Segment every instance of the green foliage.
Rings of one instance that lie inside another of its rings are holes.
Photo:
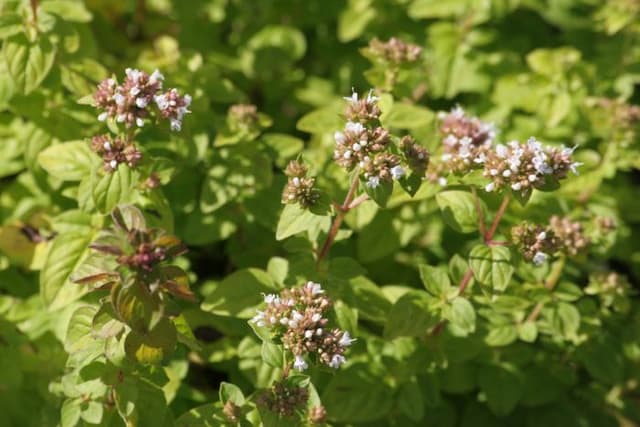
[[[629,426],[639,424],[640,330],[640,254],[637,191],[640,173],[640,4],[630,0],[321,0],[297,1],[201,0],[195,1],[7,0],[0,2],[0,404],[3,426],[203,427],[208,426]],[[534,137],[572,158],[566,171],[546,173],[539,183],[531,167],[520,184],[510,180],[520,164],[510,164],[507,174],[485,170],[485,158],[445,143],[447,135],[469,136],[475,145],[490,125],[473,134],[469,129],[490,122],[498,129],[481,153],[488,156],[498,145]],[[271,328],[259,322],[271,299],[309,283],[320,283],[327,302],[321,323],[301,332],[287,320]],[[133,90],[130,116],[120,115],[117,97],[95,98],[98,83],[115,77],[121,85],[126,68],[163,72],[163,87],[141,101]],[[173,87],[191,96],[177,123],[160,96]],[[477,119],[455,129],[445,129],[447,112],[458,106]],[[345,360],[325,361],[314,336],[327,340]],[[317,191],[318,199],[308,206],[286,197],[301,188]],[[334,153],[339,139],[357,139],[346,157]],[[369,133],[348,136],[346,121],[363,123]],[[553,215],[566,219],[563,229],[548,226]],[[292,159],[305,166],[304,174],[288,170]],[[298,339],[306,345],[300,373]],[[353,91],[364,110],[354,108]],[[383,148],[370,148],[377,137]]]

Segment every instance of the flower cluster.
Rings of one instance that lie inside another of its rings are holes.
[[[134,143],[122,139],[118,137],[112,140],[109,135],[100,135],[92,138],[90,147],[93,151],[102,157],[105,171],[112,172],[118,168],[118,165],[124,163],[133,168],[140,162],[142,155],[137,149]]]
[[[589,238],[585,236],[582,225],[567,218],[554,215],[550,218],[549,225],[545,226],[525,223],[512,228],[511,233],[512,239],[514,243],[518,248],[525,260],[530,261],[537,265],[540,265],[547,261],[550,255],[559,252],[569,255],[576,255],[588,246],[590,242]]]
[[[288,204],[299,203],[301,207],[308,208],[316,204],[320,196],[320,192],[315,186],[315,178],[307,177],[308,167],[299,161],[294,160],[289,162],[285,170],[285,174],[289,177],[288,182],[283,191],[282,196],[282,203]]]
[[[266,306],[264,310],[259,312],[251,321],[258,326],[269,328],[275,339],[281,341],[285,348],[294,355],[293,367],[301,372],[309,366],[304,356],[315,358],[320,362],[335,369],[339,368],[346,360],[343,354],[348,346],[354,341],[346,331],[328,328],[328,319],[324,316],[331,305],[331,301],[325,296],[320,284],[308,282],[304,286],[282,290],[279,295],[271,294],[265,295],[264,299]]]
[[[239,130],[243,129],[248,130],[252,130],[258,126],[259,118],[257,107],[252,104],[235,104],[230,107],[228,111],[228,118],[230,127],[234,130]]]
[[[366,182],[367,187],[375,188],[384,183],[388,183],[403,178],[407,173],[407,166],[403,166],[404,159],[412,170],[423,170],[428,162],[428,152],[410,139],[405,139],[403,151],[405,159],[391,152],[392,140],[389,131],[380,126],[379,119],[381,113],[377,104],[378,98],[369,93],[366,98],[359,98],[355,91],[352,96],[345,98],[348,102],[345,113],[347,120],[344,130],[335,132],[334,136],[335,142],[334,159],[338,165],[349,171],[357,169]]]
[[[225,417],[229,422],[234,423],[238,423],[242,414],[241,407],[236,404],[231,400],[228,400],[224,405],[222,411]]]
[[[187,112],[192,98],[188,95],[180,96],[176,89],[172,89],[165,93],[161,93],[164,77],[157,69],[151,75],[136,69],[127,68],[125,71],[126,77],[121,85],[113,78],[106,79],[99,84],[94,95],[95,106],[103,111],[98,116],[99,121],[104,121],[111,117],[119,123],[124,123],[127,128],[134,126],[143,127],[146,119],[150,117],[151,107],[155,104],[160,116],[170,121],[172,130],[180,130],[183,117]]]
[[[371,40],[366,50],[369,56],[383,62],[398,65],[405,63],[411,63],[417,61],[421,55],[422,49],[420,46],[405,42],[392,36],[386,43],[376,38]]]
[[[282,417],[291,417],[295,415],[297,411],[305,409],[309,396],[307,388],[287,383],[286,379],[274,383],[270,388],[263,391],[258,397],[256,402],[258,406],[266,409]]]
[[[601,304],[605,308],[611,308],[615,311],[622,312],[626,312],[629,310],[631,301],[628,299],[633,288],[626,277],[615,272],[599,272],[590,276],[588,285],[584,290],[587,295],[592,295],[597,296]]]
[[[461,107],[457,106],[449,112],[439,112],[438,117],[441,122],[439,130],[442,138],[442,154],[437,162],[433,163],[429,169],[428,176],[430,181],[438,182],[442,185],[446,185],[446,176],[452,173],[462,175],[476,169],[482,168],[485,161],[487,153],[491,148],[496,135],[496,129],[492,123],[484,122],[478,118],[467,114]]]
[[[415,173],[421,176],[423,176],[428,167],[430,158],[429,153],[425,148],[419,145],[409,136],[405,136],[400,141],[399,146],[407,166]]]
[[[525,196],[529,194],[533,188],[541,188],[566,177],[569,171],[577,174],[577,168],[580,164],[572,160],[573,148],[567,148],[545,147],[533,137],[523,144],[517,141],[511,141],[507,145],[499,144],[486,153],[483,175],[492,181],[484,189],[489,192],[509,188]]]

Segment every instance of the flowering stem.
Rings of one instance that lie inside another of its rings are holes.
[[[490,246],[496,244],[503,244],[507,242],[494,242],[492,239],[503,216],[510,201],[510,198],[507,194],[503,199],[501,204],[488,232],[484,232],[484,224],[479,203],[475,189],[472,190],[475,197],[476,203],[476,209],[478,210],[480,229],[483,235],[485,244]],[[460,281],[458,285],[458,295],[462,295],[473,278],[473,270],[469,267]],[[446,320],[443,320],[436,325],[429,335],[436,336],[440,334],[446,324]]]
[[[550,291],[555,287],[558,282],[560,278],[566,262],[566,258],[562,255],[558,260],[553,266],[552,270],[549,276],[545,282],[544,287]],[[527,318],[525,322],[534,322],[539,316],[544,305],[544,302],[538,302],[532,311]]]
[[[503,200],[498,210],[491,226],[488,232],[484,236],[485,243],[492,241],[493,237],[502,218],[510,201],[510,196],[506,195]]]
[[[352,201],[349,205],[348,208],[349,210],[354,208],[358,206],[369,199],[369,195],[365,193],[363,193]]]
[[[333,243],[345,216],[351,208],[351,204],[353,200],[359,184],[359,175],[356,173],[353,178],[349,189],[343,203],[337,210],[337,214],[332,223],[326,239],[322,247],[317,256],[317,263],[319,264],[326,256]],[[358,204],[363,202],[365,200],[361,200]]]
[[[30,3],[31,8],[33,16],[33,22],[37,29],[37,24],[38,20],[37,16],[38,2],[37,0],[31,0]]]

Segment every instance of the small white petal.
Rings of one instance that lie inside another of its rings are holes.
[[[108,113],[106,112],[102,112],[102,113],[98,115],[98,121],[102,122],[106,121],[108,117]]]

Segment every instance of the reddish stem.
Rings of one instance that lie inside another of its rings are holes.
[[[351,208],[350,205],[353,200],[359,184],[359,177],[357,173],[354,176],[344,201],[337,211],[338,211],[332,223],[326,239],[322,247],[317,256],[317,264],[319,264],[326,256],[333,243],[345,216]]]
[[[506,242],[494,242],[492,239],[503,216],[509,203],[510,199],[508,195],[504,197],[488,232],[485,232],[484,221],[482,216],[478,198],[475,189],[472,189],[476,203],[476,208],[478,211],[480,230],[483,235],[485,244],[489,246],[493,244],[506,244]],[[471,268],[468,268],[458,285],[459,295],[462,295],[473,278],[473,272]],[[443,320],[434,327],[430,334],[432,336],[437,336],[442,332],[446,324],[446,320]]]
[[[33,22],[36,26],[37,29],[37,24],[38,20],[37,16],[38,2],[37,0],[31,0],[30,3],[33,16]]]

